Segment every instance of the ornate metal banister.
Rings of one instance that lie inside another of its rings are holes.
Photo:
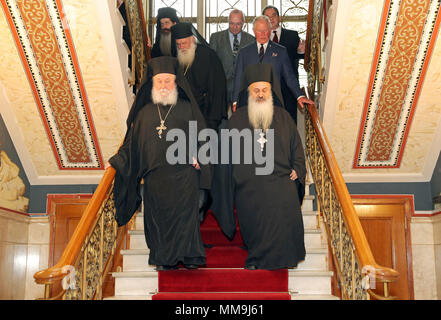
[[[37,272],[34,276],[36,283],[45,285],[45,299],[101,299],[103,281],[111,265],[117,247],[127,233],[130,223],[124,227],[118,228],[114,217],[113,182],[115,170],[111,167],[106,170],[104,175],[86,208],[74,232],[58,262],[48,269]],[[56,283],[61,283],[63,289],[57,297],[50,297],[50,287]]]
[[[146,23],[144,17],[143,6],[141,0],[123,0],[127,16],[127,22],[129,29],[131,41],[132,55],[132,78],[129,83],[138,87],[142,84],[147,66],[147,62],[150,58],[150,48],[147,46],[148,40],[146,29]]]
[[[318,114],[315,105],[309,105],[305,113],[306,147],[307,157],[313,178],[317,195],[318,208],[323,217],[329,244],[336,268],[336,272],[341,285],[343,299],[367,299],[371,297],[378,299],[394,299],[389,294],[389,283],[397,281],[399,275],[397,271],[380,265],[376,263],[338,165]],[[331,1],[323,0],[310,0],[309,5],[306,44],[305,61],[304,65],[308,75],[308,94],[313,100],[315,93],[320,94],[322,86],[326,85],[323,71],[327,67],[321,56],[324,49],[322,41],[326,38],[328,30],[327,26],[329,9],[334,5]],[[382,283],[384,296],[371,290],[376,282]]]
[[[310,105],[305,113],[306,147],[307,157],[315,185],[319,210],[323,217],[329,244],[337,271],[337,275],[340,280],[343,299],[368,299],[370,295],[377,299],[395,299],[389,296],[389,283],[396,281],[399,275],[397,271],[390,268],[378,265],[375,260],[357,214],[327,137],[314,105]],[[373,287],[378,281],[384,285],[384,297],[372,291]]]

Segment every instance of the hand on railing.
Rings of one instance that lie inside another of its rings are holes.
[[[313,101],[309,99],[304,96],[302,96],[297,99],[297,101],[298,103],[302,110],[303,109],[305,108],[305,104],[310,105],[314,105],[314,101]]]

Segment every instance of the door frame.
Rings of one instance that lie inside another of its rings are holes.
[[[51,267],[57,262],[54,260],[55,240],[55,230],[56,218],[55,216],[57,205],[64,204],[83,204],[87,202],[92,198],[93,194],[47,194],[47,201],[46,212],[49,218],[50,231],[49,246],[49,255],[48,266]]]

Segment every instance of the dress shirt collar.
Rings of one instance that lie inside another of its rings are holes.
[[[270,37],[272,41],[274,37],[274,31],[278,32],[277,33],[278,39],[280,42],[281,32],[281,28],[282,30],[280,23],[279,26],[277,29],[273,30],[271,30],[271,35]]]
[[[269,42],[270,41],[267,41],[267,42],[263,44],[264,50],[265,53]],[[256,41],[257,45],[257,49],[258,53],[259,53],[261,45],[260,43]]]
[[[230,30],[228,30],[229,37],[231,45],[232,45],[234,40],[234,36]],[[241,36],[242,32],[240,32],[237,34],[237,38],[240,44],[241,38]]]

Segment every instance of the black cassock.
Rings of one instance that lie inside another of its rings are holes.
[[[215,51],[209,47],[198,43],[196,50],[194,61],[188,69],[184,68],[185,76],[189,83],[194,96],[206,121],[208,127],[216,130],[222,119],[227,119],[226,82],[225,74],[221,63]]]
[[[304,260],[305,254],[303,221],[301,211],[301,204],[305,181],[306,173],[304,153],[301,141],[296,126],[287,111],[279,107],[274,107],[274,113],[273,122],[270,128],[274,129],[274,172],[269,175],[256,175],[255,169],[265,165],[246,164],[220,165],[219,176],[214,180],[212,192],[214,199],[212,209],[224,233],[231,239],[235,233],[234,206],[236,206],[239,225],[244,243],[248,250],[245,266],[253,265],[260,269],[274,269],[296,267],[298,262]],[[246,128],[251,129],[248,118],[248,108],[244,107],[237,110],[229,120],[229,128],[241,130]],[[291,169],[295,170],[298,176],[297,182],[290,180]],[[243,141],[241,141],[241,154],[243,154]]]
[[[199,206],[199,188],[210,188],[211,181],[210,174],[203,167],[199,172],[190,164],[169,164],[166,159],[167,148],[175,142],[166,140],[166,135],[169,130],[176,128],[183,130],[188,138],[189,121],[194,118],[190,103],[184,100],[179,100],[167,117],[165,123],[167,130],[162,133],[162,138],[159,138],[157,128],[160,122],[157,105],[150,102],[139,110],[123,144],[116,155],[109,160],[110,164],[116,169],[115,184],[115,204],[117,208],[116,218],[119,225],[125,224],[133,212],[141,203],[140,181],[144,179],[143,193],[144,205],[144,224],[146,241],[150,251],[149,264],[156,265],[174,265],[180,263],[201,265],[205,264],[205,252],[200,234],[198,214]],[[160,106],[163,119],[171,106]]]

